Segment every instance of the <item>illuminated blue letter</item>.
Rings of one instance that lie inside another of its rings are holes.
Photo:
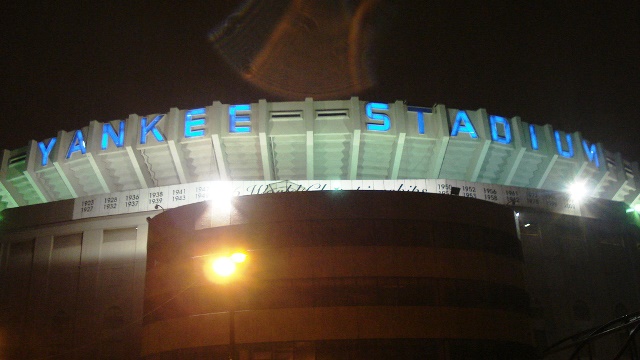
[[[424,113],[432,113],[432,108],[414,107],[410,106],[406,108],[409,111],[416,112],[417,114],[417,121],[418,133],[420,134],[424,134],[425,130],[424,129]]]
[[[83,137],[83,135],[81,130],[76,130],[69,147],[66,157],[68,160],[74,152],[79,151],[82,153],[80,154],[86,154],[86,150],[85,143]]]
[[[389,110],[389,105],[384,103],[367,103],[365,107],[366,114],[369,119],[374,120],[382,121],[382,124],[375,123],[371,123],[367,122],[367,129],[373,131],[378,131],[385,132],[390,129],[390,119],[388,115],[381,113],[374,113],[373,110]]]
[[[451,136],[457,136],[459,132],[465,132],[469,134],[471,138],[478,138],[475,129],[472,124],[466,112],[462,110],[459,110],[456,116],[451,134]]]
[[[589,147],[586,141],[587,140],[582,140],[582,144],[586,155],[589,160],[590,161],[595,163],[595,166],[599,168],[599,161],[597,152],[597,148],[595,143],[593,144]]]
[[[186,111],[185,118],[185,129],[184,134],[185,138],[188,138],[204,136],[204,130],[200,129],[194,130],[193,127],[200,127],[205,125],[205,118],[199,116],[205,116],[206,112],[205,108],[195,109]],[[199,118],[193,119],[194,116]]]
[[[237,115],[237,112],[247,112],[251,110],[250,105],[246,104],[241,105],[233,105],[229,106],[229,132],[234,133],[246,133],[251,131],[250,120],[250,115],[246,114],[242,115]],[[239,126],[237,124],[238,122],[249,123],[245,125]]]
[[[566,134],[566,139],[568,150],[564,151],[562,147],[561,138],[559,133],[556,129],[554,132],[555,136],[556,144],[558,152],[561,156],[568,158],[570,158],[574,156],[574,154],[571,136],[570,134]]]
[[[531,124],[529,126],[529,130],[531,141],[531,146],[533,150],[538,150],[539,148],[538,144],[537,135],[535,128],[535,125]]]
[[[119,128],[119,132],[116,134],[115,130],[112,125],[113,124],[107,123],[103,124],[103,132],[102,136],[101,149],[103,150],[107,149],[108,145],[108,139],[110,136],[117,148],[118,147],[122,147],[124,143],[125,127],[125,122],[120,120]]]
[[[54,136],[45,147],[44,142],[38,142],[38,146],[42,154],[42,158],[41,163],[42,166],[46,166],[48,162],[48,158],[56,142],[56,138]]]
[[[492,140],[504,144],[510,144],[512,139],[511,135],[511,131],[509,122],[506,118],[494,115],[490,115],[489,120],[490,118],[490,124],[491,130]],[[498,123],[502,124],[504,129],[504,136],[499,136],[497,126]]]
[[[152,122],[147,125],[147,118],[145,117],[141,118],[140,144],[146,144],[147,136],[150,130],[158,142],[163,142],[164,138],[157,128],[155,128],[156,124],[165,116],[163,115],[159,115],[154,118]]]

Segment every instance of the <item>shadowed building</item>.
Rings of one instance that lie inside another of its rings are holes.
[[[210,226],[219,221],[205,202],[167,211],[151,220],[150,227],[143,338],[143,356],[148,359],[193,358],[207,354],[218,354],[222,360],[228,353],[231,308],[235,311],[233,329],[239,359],[276,358],[280,353],[296,359],[349,358],[357,359],[394,358],[468,358],[468,354],[525,358],[533,353],[529,314],[529,297],[525,290],[522,255],[513,212],[509,208],[482,201],[441,195],[392,192],[297,192],[236,198],[227,226]],[[249,258],[240,278],[221,284],[209,281],[203,271],[208,258],[234,249],[246,249]],[[492,213],[490,218],[475,217],[480,213]]]

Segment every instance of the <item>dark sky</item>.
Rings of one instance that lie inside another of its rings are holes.
[[[621,151],[626,159],[640,160],[640,145],[636,142],[640,129],[640,2],[636,1],[454,1],[435,3],[424,1],[334,1],[347,9],[370,8],[359,39],[365,44],[357,55],[359,71],[369,77],[370,87],[327,98],[338,99],[357,95],[363,100],[387,102],[406,100],[409,104],[426,106],[441,103],[454,108],[469,109],[486,108],[490,113],[509,117],[519,115],[525,121],[538,124],[550,123],[558,130],[581,131],[588,140],[602,142],[609,151]],[[29,139],[42,140],[56,135],[57,130],[72,130],[87,126],[90,120],[106,121],[125,118],[130,114],[166,113],[172,106],[183,109],[206,106],[217,100],[226,103],[249,103],[263,98],[269,101],[300,100],[309,94],[285,94],[250,83],[238,71],[248,71],[248,64],[239,64],[237,56],[221,56],[221,49],[231,48],[255,56],[270,34],[254,27],[216,47],[210,35],[226,21],[239,28],[246,22],[263,26],[267,21],[277,22],[283,9],[265,11],[266,4],[244,18],[227,19],[241,3],[236,1],[124,2],[120,5],[45,1],[26,5],[2,5],[2,111],[0,148],[12,149],[27,145]],[[317,32],[336,11],[320,8],[329,15],[320,19],[317,6],[299,28]],[[314,64],[310,64],[308,73],[288,74],[284,65],[277,76],[288,79],[314,75]],[[339,58],[340,54],[327,53],[323,66]],[[288,51],[300,51],[295,39]],[[278,56],[271,48],[268,59]]]

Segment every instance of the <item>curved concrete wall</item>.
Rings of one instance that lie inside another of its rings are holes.
[[[145,308],[146,317],[143,333],[143,356],[149,359],[159,359],[169,355],[179,358],[207,351],[213,354],[230,342],[230,325],[241,357],[250,358],[257,344],[285,347],[304,342],[309,349],[304,358],[323,351],[327,341],[398,341],[410,339],[437,343],[438,352],[447,358],[454,358],[456,341],[489,344],[498,351],[516,347],[524,353],[532,341],[528,313],[528,296],[524,289],[522,256],[512,210],[495,204],[452,196],[387,192],[340,192],[336,193],[280,193],[232,199],[232,217],[226,226],[213,226],[216,215],[205,202],[169,210],[150,220]],[[248,258],[237,278],[226,284],[211,283],[201,270],[210,256],[240,248],[247,250]],[[491,215],[479,219],[470,213]],[[234,315],[230,324],[230,309]]]

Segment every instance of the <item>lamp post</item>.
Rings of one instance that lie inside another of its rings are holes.
[[[215,259],[211,262],[211,268],[216,275],[227,284],[232,284],[233,280],[235,280],[230,277],[235,274],[238,268],[237,264],[244,263],[247,257],[245,253],[240,252],[236,252],[228,256],[222,256]],[[237,299],[234,288],[230,288],[230,296],[232,296],[231,303],[229,310],[229,360],[236,360],[235,337],[235,303]]]

